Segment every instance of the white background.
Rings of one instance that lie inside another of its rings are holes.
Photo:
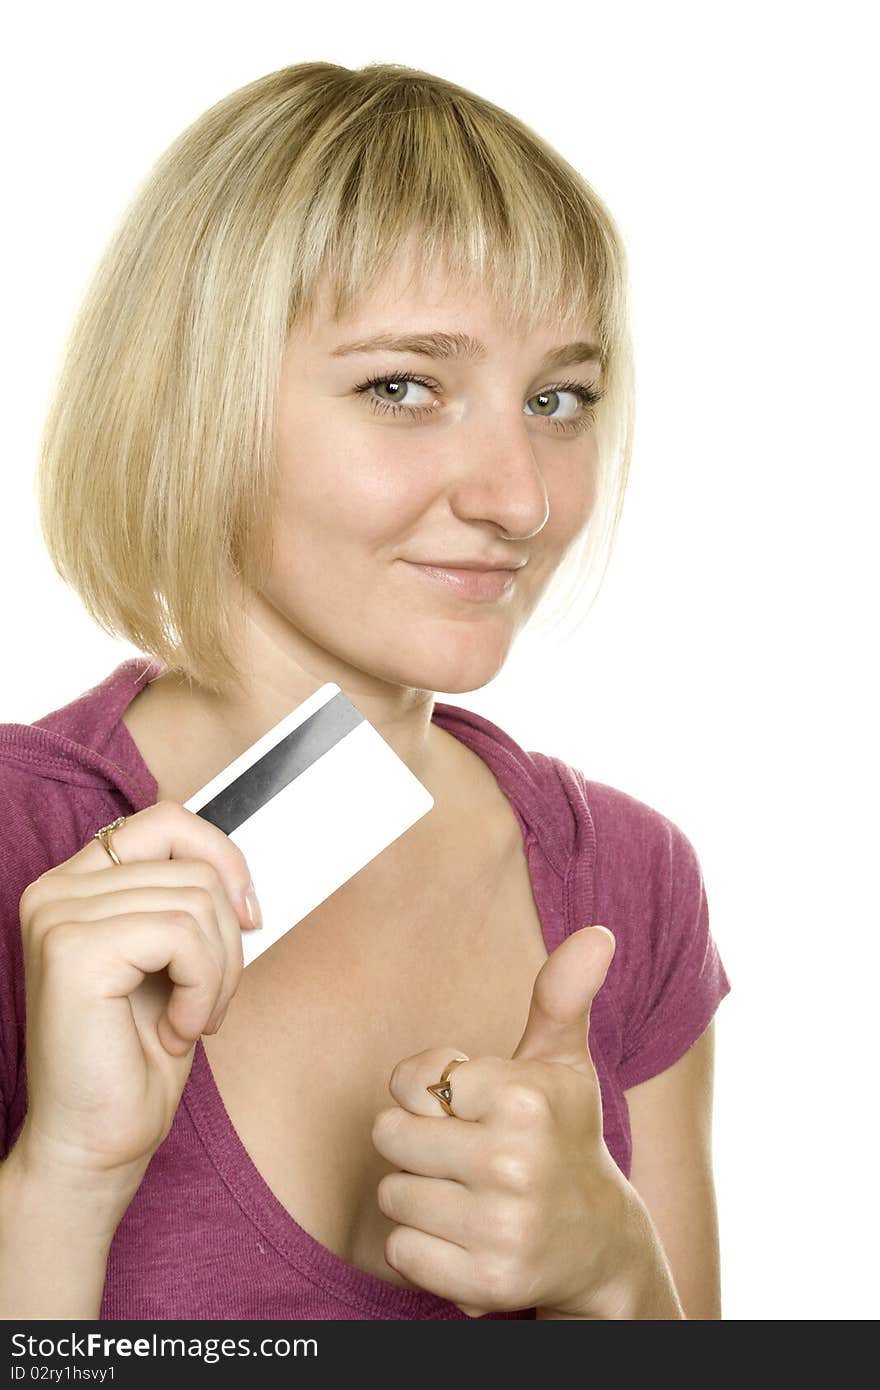
[[[2,101],[5,440],[0,535],[4,659],[0,721],[29,722],[76,697],[134,652],[98,631],[53,572],[39,540],[32,486],[36,447],[56,359],[85,284],[115,221],[148,167],[182,129],[224,94],[287,63],[395,61],[427,69],[473,89],[531,124],[585,174],[613,211],[630,251],[639,390],[636,447],[624,516],[611,569],[586,627],[567,648],[524,638],[492,686],[450,700],[484,712],[526,747],[553,753],[660,809],[688,834],[703,864],[715,936],[734,988],[717,1013],[715,1154],[726,1319],[864,1319],[876,1317],[876,1079],[877,911],[876,579],[878,278],[876,57],[869,4],[647,4],[560,0],[547,10],[454,3],[405,6],[151,3],[149,7],[90,4],[18,7],[8,25]]]

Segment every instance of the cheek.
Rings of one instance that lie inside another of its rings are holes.
[[[545,531],[545,538],[554,550],[565,550],[588,523],[593,513],[597,498],[598,474],[598,458],[595,442],[591,440],[591,446],[586,455],[582,452],[571,461],[571,466],[557,467],[551,475],[546,474],[550,514]]]
[[[426,503],[424,484],[398,442],[371,441],[349,429],[319,429],[315,426],[298,430],[296,440],[282,440],[274,515],[275,534],[282,534],[308,549],[352,545],[367,551],[401,542],[409,524],[417,520]]]

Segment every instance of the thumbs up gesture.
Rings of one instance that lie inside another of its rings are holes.
[[[454,1114],[448,1116],[431,1090],[452,1058],[466,1055],[452,1045],[430,1048],[397,1063],[388,1087],[397,1104],[378,1113],[371,1132],[374,1148],[400,1171],[384,1174],[377,1187],[378,1207],[395,1225],[384,1246],[387,1262],[415,1284],[454,1303],[469,1316],[536,1307],[542,1315],[588,1317],[604,1289],[618,1277],[631,1189],[603,1143],[601,1093],[588,1046],[590,1008],[614,957],[614,936],[602,926],[588,926],[568,936],[537,973],[525,1030],[511,1058],[467,1058],[450,1073]]]

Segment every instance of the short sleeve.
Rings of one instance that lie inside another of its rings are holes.
[[[87,844],[96,827],[126,810],[109,790],[102,775],[72,767],[69,755],[57,761],[50,752],[30,746],[28,735],[3,741],[4,732],[21,730],[21,726],[0,724],[0,883],[0,1159],[6,1155],[17,1140],[27,1112],[26,1037],[26,986],[19,904],[26,887],[51,868],[62,863]]]
[[[6,1156],[16,1139],[26,1110],[25,1044],[25,981],[19,905],[24,889],[52,864],[52,784],[28,772],[0,761],[0,804],[4,809],[0,822],[0,1160]]]
[[[28,863],[29,839],[26,826],[19,810],[19,778],[0,764],[0,796],[4,809],[0,834],[0,1160],[7,1155],[13,1138],[24,1044],[23,972],[20,924],[18,908],[21,895],[33,875]]]
[[[14,987],[17,964],[13,948],[11,916],[4,904],[0,924],[0,1161],[7,1156],[10,1145],[10,1129],[12,1105],[20,1047],[16,1014]]]
[[[731,986],[710,928],[707,895],[699,860],[692,844],[675,824],[654,812],[661,832],[649,879],[651,899],[641,917],[644,931],[630,943],[625,996],[622,1009],[623,1048],[617,1078],[625,1090],[672,1066],[704,1032]]]

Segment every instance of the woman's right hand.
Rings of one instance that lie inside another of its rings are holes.
[[[244,854],[224,832],[177,802],[162,801],[128,817],[112,838],[122,865],[116,866],[96,839],[27,886],[19,902],[26,979],[28,1112],[20,1138],[31,1158],[75,1180],[93,1179],[133,1195],[155,1150],[168,1134],[192,1064],[195,1043],[202,1033],[217,1032],[243,972],[241,929],[252,929],[245,896],[252,883]]]

